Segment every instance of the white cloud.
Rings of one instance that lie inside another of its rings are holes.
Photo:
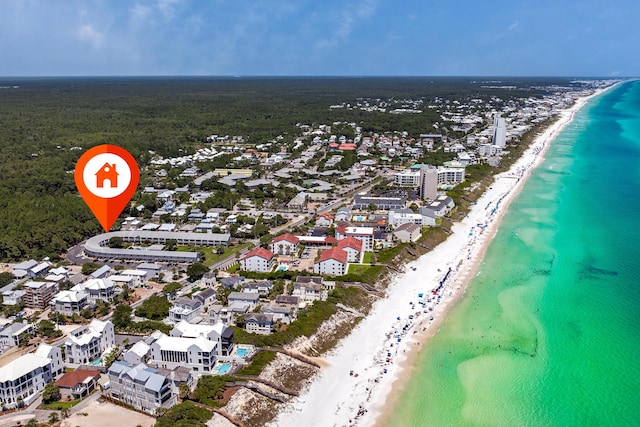
[[[321,39],[316,43],[316,47],[322,49],[332,48],[347,41],[355,26],[358,22],[367,20],[372,17],[377,9],[378,4],[378,0],[364,0],[357,3],[352,3],[347,5],[338,18],[338,26],[331,37]]]
[[[511,31],[518,27],[519,25],[519,21],[517,20],[511,24],[508,28],[508,29],[506,30]]]
[[[132,19],[144,21],[150,14],[151,12],[151,8],[142,4],[135,4],[130,10],[131,15]]]
[[[157,5],[158,9],[161,11],[164,16],[170,19],[174,17],[175,6],[181,1],[179,0],[158,0]]]
[[[84,24],[79,27],[77,34],[80,40],[87,42],[91,44],[93,48],[99,48],[102,44],[104,40],[104,35],[98,31],[90,24]]]

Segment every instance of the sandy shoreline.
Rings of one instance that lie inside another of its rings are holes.
[[[561,112],[558,119],[539,136],[507,172],[496,175],[494,183],[478,200],[464,220],[453,225],[451,235],[433,250],[406,266],[406,272],[394,278],[385,298],[377,302],[371,312],[326,359],[327,364],[303,394],[282,411],[272,425],[283,426],[361,426],[382,425],[391,412],[409,377],[421,348],[436,331],[448,311],[462,296],[471,280],[477,273],[487,247],[498,230],[500,222],[510,203],[518,194],[532,170],[541,163],[550,144],[557,135],[573,118],[576,112],[586,104],[587,100],[604,92],[607,88],[595,91],[592,95],[578,98],[572,107]],[[430,292],[442,282],[442,287],[436,296]]]

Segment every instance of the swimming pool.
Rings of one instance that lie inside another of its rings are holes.
[[[281,265],[277,267],[276,271],[284,271],[288,270],[288,267],[285,265]]]
[[[231,364],[229,363],[224,363],[217,365],[214,369],[214,374],[219,375],[223,375],[227,373],[231,370]]]
[[[249,353],[249,349],[243,348],[238,348],[236,351],[237,356],[240,357],[244,357],[248,355]]]
[[[97,359],[96,359],[89,363],[92,365],[97,366],[98,366],[102,364],[102,357],[101,357]]]

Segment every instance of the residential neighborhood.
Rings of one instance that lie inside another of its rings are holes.
[[[287,341],[304,336],[318,316],[348,310],[346,292],[360,292],[368,302],[384,294],[384,287],[371,278],[402,272],[405,265],[387,262],[385,256],[403,250],[412,255],[428,249],[424,239],[443,238],[472,202],[464,191],[480,191],[480,179],[498,166],[527,132],[573,102],[583,91],[558,90],[553,96],[507,99],[425,102],[420,99],[357,99],[326,107],[332,110],[364,110],[393,115],[416,114],[427,109],[438,109],[442,121],[414,136],[401,128],[374,132],[357,122],[297,123],[295,135],[281,136],[268,143],[252,144],[250,135],[205,135],[195,153],[167,159],[153,154],[144,170],[140,190],[111,231],[93,236],[69,250],[61,262],[46,258],[1,265],[11,282],[2,288],[2,315],[0,319],[0,399],[4,411],[18,411],[38,403],[46,387],[57,387],[61,402],[76,402],[94,394],[155,417],[196,392],[200,379],[242,372],[262,353],[272,352],[293,357]],[[303,354],[296,359],[312,366]],[[224,158],[224,168],[214,162]]]

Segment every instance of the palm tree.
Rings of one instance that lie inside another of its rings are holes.
[[[59,416],[57,412],[54,411],[49,414],[49,423],[52,424],[53,424],[59,421]]]
[[[179,395],[180,399],[184,400],[188,398],[191,391],[190,386],[186,383],[184,382],[179,384]]]
[[[36,418],[32,418],[27,422],[26,427],[37,427],[39,423],[38,422]]]

